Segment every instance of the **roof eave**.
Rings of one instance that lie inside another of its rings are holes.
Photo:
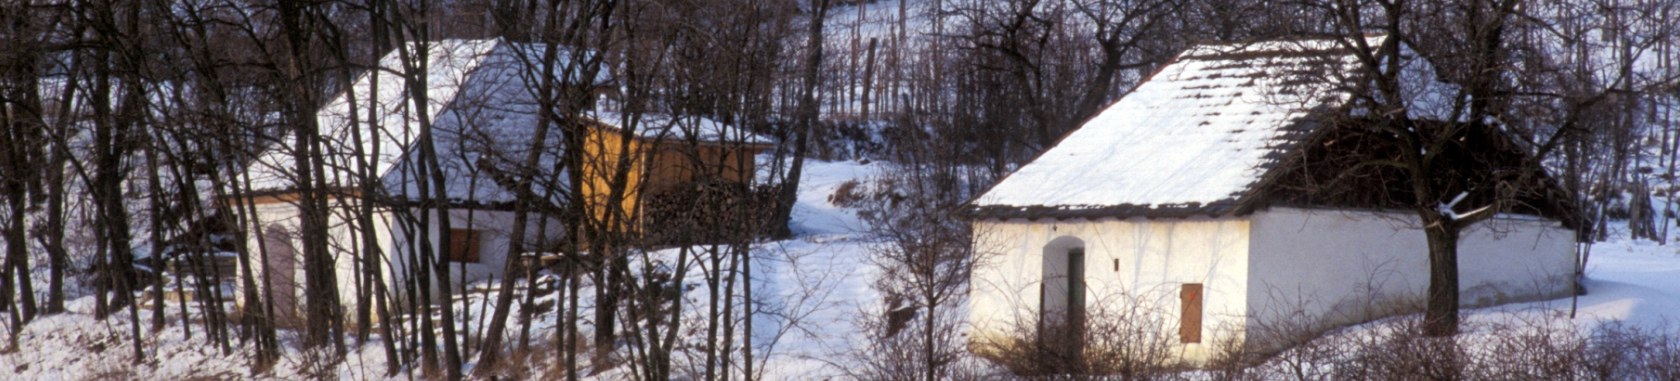
[[[1040,219],[1098,219],[1103,218],[1126,219],[1137,217],[1154,219],[1161,218],[1217,217],[1242,215],[1245,208],[1234,200],[1221,200],[1205,204],[1195,202],[1182,204],[1156,205],[1144,205],[1128,204],[1097,206],[1053,206],[973,205],[966,209],[965,217],[971,220]]]

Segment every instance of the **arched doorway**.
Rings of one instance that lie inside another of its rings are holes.
[[[266,254],[264,265],[264,282],[267,287],[267,294],[263,296],[267,298],[274,314],[275,324],[282,327],[298,327],[300,322],[297,313],[297,299],[298,285],[296,281],[297,253],[292,243],[293,233],[286,227],[277,223],[268,226],[264,231],[261,244]]]
[[[1057,359],[1046,359],[1076,367],[1083,351],[1086,320],[1087,301],[1085,244],[1082,240],[1068,235],[1054,239],[1045,246],[1043,254],[1040,306],[1039,337]]]

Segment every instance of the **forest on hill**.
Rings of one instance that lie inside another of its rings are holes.
[[[69,340],[129,364],[77,376],[197,375],[216,378],[545,378],[706,379],[798,377],[797,369],[837,367],[836,377],[888,379],[980,378],[1010,364],[974,359],[961,332],[968,269],[974,265],[969,203],[1197,45],[1313,40],[1360,54],[1353,76],[1333,78],[1355,112],[1374,122],[1369,134],[1423,155],[1487,130],[1511,139],[1497,148],[1523,154],[1510,172],[1543,171],[1580,213],[1580,271],[1590,268],[1594,242],[1611,241],[1613,263],[1630,264],[1642,241],[1666,244],[1680,218],[1680,1],[1670,0],[550,0],[79,0],[0,3],[0,335],[0,357],[26,375],[28,358],[80,358],[79,353],[30,354],[54,332],[98,332],[102,339]],[[1458,228],[1521,207],[1512,176],[1467,178],[1424,160],[1395,164],[1409,193],[1389,198],[1425,220]],[[824,339],[818,319],[846,315],[865,323],[835,332],[875,332],[843,345]],[[451,216],[483,212],[503,227],[481,253],[479,235]],[[295,263],[275,260],[274,235],[295,238]],[[1613,344],[1661,344],[1662,334],[1598,330],[1633,338]],[[1429,63],[1433,76],[1399,70],[1395,56]],[[1164,358],[1112,373],[1178,370]],[[1440,349],[1398,339],[1381,343],[1425,352]],[[196,358],[205,373],[167,369]],[[1428,318],[1423,337],[1451,332]],[[1488,322],[1467,319],[1466,332],[1487,331]],[[860,273],[820,272],[811,267],[870,269]],[[1372,341],[1357,333],[1326,346]],[[833,298],[853,311],[818,309]],[[1580,354],[1617,352],[1581,344]],[[1420,99],[1437,82],[1451,88]],[[296,277],[271,276],[277,263]],[[1368,47],[1371,35],[1394,43]]]

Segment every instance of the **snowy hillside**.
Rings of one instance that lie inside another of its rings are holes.
[[[754,320],[753,342],[765,380],[844,378],[870,335],[860,325],[863,318],[882,311],[882,297],[873,288],[878,271],[869,259],[873,242],[853,210],[836,206],[828,199],[844,182],[869,179],[881,170],[880,164],[811,162],[795,212],[796,238],[767,242],[754,246],[755,297],[763,303]],[[70,304],[71,313],[46,317],[29,325],[19,338],[19,346],[30,350],[0,355],[0,379],[125,379],[246,378],[246,349],[236,347],[227,353],[186,337],[204,333],[184,331],[178,323],[160,332],[145,331],[148,351],[156,351],[153,361],[131,366],[132,344],[127,339],[128,321],[125,313],[104,321],[92,318],[92,298],[81,298]],[[1592,260],[1587,272],[1589,293],[1579,298],[1578,318],[1569,321],[1583,334],[1613,322],[1656,331],[1680,326],[1680,248],[1620,238],[1594,246]],[[378,345],[349,343],[353,349],[348,359],[330,369],[313,369],[308,356],[297,351],[295,333],[282,333],[288,352],[275,371],[257,378],[293,379],[319,375],[350,379],[384,379],[384,356]],[[1568,298],[1467,311],[1471,337],[1500,332],[1476,330],[1498,323],[1567,316],[1572,306]],[[538,315],[533,341],[550,341],[555,319],[551,310]],[[525,363],[532,374],[551,374],[553,361],[540,355]],[[457,309],[477,314],[485,308],[483,294],[461,300]],[[597,375],[597,379],[613,379],[627,375],[621,367]],[[701,290],[689,289],[687,299],[703,297]],[[406,379],[413,375],[403,374],[388,379]],[[481,329],[468,323],[468,330]]]
[[[856,348],[855,316],[878,309],[879,296],[870,287],[874,275],[867,258],[870,241],[853,210],[836,206],[827,200],[843,182],[868,179],[879,171],[879,164],[812,162],[808,166],[798,205],[794,211],[796,239],[759,243],[754,249],[755,291],[764,302],[756,318],[753,339],[768,379],[796,379],[819,373],[837,374],[832,359],[844,357]],[[155,360],[131,366],[132,344],[128,339],[129,315],[120,313],[104,321],[93,318],[93,298],[83,297],[69,304],[70,313],[49,316],[30,324],[19,338],[19,347],[32,349],[0,355],[0,379],[124,379],[245,378],[248,348],[236,347],[226,353],[188,337],[204,333],[184,331],[178,323],[160,332],[145,331],[146,349]],[[275,371],[258,378],[294,379],[326,374],[345,379],[384,379],[384,355],[376,343],[354,345],[350,357],[333,369],[313,369],[298,348],[295,331],[283,331],[282,340],[288,351]],[[456,310],[477,314],[493,299],[471,294],[458,302]],[[555,318],[552,309],[536,317],[535,332],[554,332]],[[600,374],[600,379],[613,379],[621,369]],[[481,330],[476,321],[468,321],[467,331]],[[691,289],[689,299],[703,297],[697,289]],[[533,365],[533,371],[548,371],[540,363]],[[171,305],[171,320],[181,319]],[[487,283],[468,287],[483,290]],[[408,379],[406,373],[390,379]],[[194,307],[188,313],[199,316]]]
[[[1218,0],[1163,1],[1001,0],[412,1],[379,3],[233,0],[83,3],[50,0],[0,3],[0,215],[0,379],[291,379],[890,380],[1065,378],[1236,380],[1307,379],[1680,379],[1680,32],[1680,1],[1417,2]]]

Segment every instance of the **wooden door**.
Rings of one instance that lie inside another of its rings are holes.
[[[1082,327],[1083,325],[1086,307],[1085,302],[1086,301],[1084,252],[1082,248],[1073,248],[1068,251],[1067,297],[1066,305],[1068,309],[1066,324],[1072,327]]]
[[[1201,343],[1202,320],[1204,299],[1203,285],[1199,283],[1184,283],[1181,289],[1181,307],[1179,335],[1182,343]]]

